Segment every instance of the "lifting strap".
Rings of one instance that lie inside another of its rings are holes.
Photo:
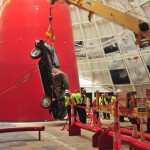
[[[50,23],[47,30],[46,34],[47,40],[46,39],[47,44],[54,46],[54,38],[55,40],[54,32],[52,26],[52,19],[53,21],[52,12],[52,7],[50,4],[50,14],[49,19]]]

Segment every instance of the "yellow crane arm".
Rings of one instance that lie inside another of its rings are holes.
[[[61,2],[65,2],[64,1],[69,4],[71,4],[79,8],[89,12],[89,21],[94,13],[114,23],[127,29],[132,31],[138,35],[136,40],[135,44],[141,44],[141,41],[142,37],[149,38],[150,40],[150,23],[148,23],[140,19],[125,13],[120,11],[105,4],[99,1],[93,0],[60,0]],[[49,3],[54,4],[56,0],[47,0]]]
[[[70,4],[77,6],[77,7],[89,12],[90,14],[94,13],[112,22],[121,26],[134,32],[135,33],[140,34],[138,33],[142,34],[143,37],[150,38],[150,30],[149,28],[147,31],[141,31],[139,27],[139,23],[146,23],[148,26],[150,28],[150,24],[143,21],[142,20],[130,15],[113,8],[99,1],[91,0],[66,0],[67,3]]]

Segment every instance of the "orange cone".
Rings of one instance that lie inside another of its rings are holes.
[[[140,128],[141,138],[140,136],[141,140],[141,141],[145,142],[145,133],[143,129],[144,124],[140,124]]]
[[[138,139],[138,137],[137,126],[138,125],[134,124],[132,132],[132,138],[137,139]],[[130,146],[130,150],[137,150],[132,146]]]
[[[101,124],[100,117],[98,117],[97,126],[99,128],[101,128]]]
[[[92,123],[91,125],[93,126],[96,126],[96,119],[94,115],[93,114]]]
[[[138,138],[137,126],[138,125],[134,124],[132,133],[132,137],[135,139],[139,139]]]

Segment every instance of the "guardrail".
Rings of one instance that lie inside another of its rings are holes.
[[[97,126],[93,126],[88,124],[84,124],[80,122],[75,122],[74,119],[74,109],[73,105],[75,104],[72,104],[71,108],[71,124],[69,128],[69,136],[72,136],[81,135],[81,129],[83,129],[89,131],[94,132],[93,136],[92,137],[92,146],[94,147],[98,147],[99,150],[111,149],[116,150],[120,150],[122,149],[122,145],[121,142],[123,141],[127,143],[134,148],[138,149],[139,150],[150,150],[150,144],[131,137],[132,133],[132,131],[127,129],[120,128],[119,116],[118,111],[118,103],[117,101],[114,105],[114,124],[113,128],[102,128]],[[150,135],[146,134],[145,137],[145,139],[150,140]],[[138,133],[138,136],[140,136],[140,133]]]
[[[38,139],[41,140],[41,131],[44,131],[45,129],[45,127],[43,126],[32,126],[28,127],[8,127],[0,128],[0,133],[13,132],[27,131],[38,131]]]

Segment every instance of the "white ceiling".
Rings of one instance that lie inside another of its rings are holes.
[[[76,55],[78,66],[79,77],[83,79],[90,80],[97,85],[93,84],[92,87],[98,86],[105,88],[102,90],[109,89],[112,91],[117,90],[118,88],[122,90],[135,91],[137,85],[142,85],[147,87],[145,88],[150,88],[150,46],[140,48],[134,44],[135,38],[133,32],[125,29],[98,16],[94,15],[91,22],[88,21],[88,13],[74,6],[70,6],[71,15],[72,19],[72,24],[76,51]],[[104,0],[103,2],[122,11],[129,13],[137,17],[145,20],[149,22],[150,18],[147,17],[150,16],[150,0],[130,0],[126,1],[120,0]],[[85,86],[81,82],[81,86]]]

